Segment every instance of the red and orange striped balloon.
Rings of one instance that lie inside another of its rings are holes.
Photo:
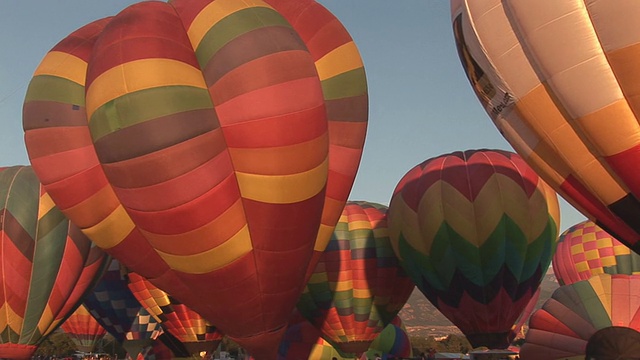
[[[308,273],[327,243],[352,186],[362,150],[367,123],[367,90],[363,66],[354,43],[338,20],[315,1],[262,0],[177,0],[168,2],[143,2],[129,7],[116,16],[91,23],[66,37],[45,56],[29,86],[24,105],[25,140],[32,165],[56,204],[100,247],[211,321],[253,353],[275,355],[277,344]]]
[[[104,336],[108,332],[93,317],[85,307],[82,304],[61,326],[61,328],[71,339],[79,351],[86,352],[95,352],[96,350],[95,346]]]
[[[75,226],[68,221],[45,192],[31,168],[27,166],[14,166],[0,169],[0,289],[0,358],[15,359],[29,359],[40,343],[63,322],[80,303],[84,294],[91,288],[103,273],[108,256],[97,247]]]

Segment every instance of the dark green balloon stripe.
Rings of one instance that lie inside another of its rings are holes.
[[[39,196],[40,183],[30,167],[16,166],[3,171],[0,185],[3,189],[2,198],[7,203],[3,204],[28,235],[34,240],[36,236]]]
[[[67,219],[57,207],[54,207],[51,209],[38,220],[38,224],[37,228],[38,234],[38,239],[42,239],[48,237],[60,237],[62,236],[66,237],[68,230],[69,223]],[[50,236],[49,235],[50,232],[54,232],[54,234]]]
[[[45,236],[37,238],[37,244],[35,250],[33,263],[38,265],[33,267],[28,300],[27,301],[28,306],[25,314],[23,326],[21,334],[21,338],[34,338],[33,335],[38,333],[37,325],[51,297],[61,296],[53,291],[57,281],[61,281],[57,276],[60,272],[60,266],[66,250],[66,233],[68,225],[65,223],[60,223],[56,229]],[[65,282],[75,283],[76,279],[65,278]],[[52,309],[54,312],[58,309]]]
[[[85,107],[85,87],[67,79],[55,76],[47,75],[39,75],[32,78],[26,93],[24,102],[27,103],[31,101],[52,101]]]
[[[402,258],[401,264],[409,276],[425,296],[434,304],[443,301],[450,306],[457,307],[463,294],[467,293],[475,300],[480,303],[485,304],[493,300],[501,288],[515,300],[520,298],[528,291],[535,292],[542,278],[542,269],[539,265],[531,277],[520,280],[512,273],[504,263],[491,279],[485,280],[485,285],[478,285],[464,274],[459,267],[446,268],[447,282],[443,282],[443,277],[434,265],[435,257],[425,256],[411,247],[401,233],[399,240],[399,247]]]
[[[91,117],[89,125],[92,137],[95,141],[117,130],[150,120],[169,115],[193,110],[206,109],[212,109],[213,105],[207,89],[198,88],[189,86],[165,86],[142,90],[127,94],[108,102],[96,110]]]
[[[326,101],[357,96],[362,95],[367,93],[367,85],[365,71],[363,67],[361,67],[324,80],[321,83],[323,94]]]
[[[538,266],[546,270],[550,266],[552,258],[555,253],[557,243],[554,241],[549,241],[550,238],[554,238],[557,233],[557,226],[550,216],[549,220],[544,230],[537,239],[530,243],[526,250],[526,255],[524,263],[522,266],[522,273],[519,278],[524,279],[530,277]]]
[[[229,15],[214,25],[205,35],[196,50],[196,54],[200,67],[204,69],[212,57],[223,47],[237,37],[256,29],[272,26],[282,26],[291,27],[287,20],[274,10],[266,7],[257,7],[240,10]]]
[[[600,299],[589,282],[590,281],[580,281],[570,285],[561,287],[552,294],[552,298],[556,300],[590,323],[597,329],[611,326],[611,320]],[[561,314],[551,313],[559,319],[564,318],[565,314]]]
[[[442,284],[450,283],[454,271],[460,271],[470,280],[478,286],[483,286],[492,281],[505,263],[519,281],[529,278],[540,265],[544,268],[548,267],[555,248],[554,244],[547,240],[554,235],[557,228],[550,217],[545,230],[532,242],[528,243],[525,235],[517,224],[505,214],[501,218],[496,227],[479,248],[471,244],[446,223],[442,224],[435,236],[431,249],[431,257],[434,269],[437,269]]]
[[[8,326],[0,333],[0,342],[3,343],[10,343],[17,344],[19,341],[19,334],[15,332]]]

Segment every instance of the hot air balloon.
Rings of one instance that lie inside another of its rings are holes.
[[[558,288],[539,310],[532,315],[529,323],[530,327],[525,339],[525,344],[521,347],[520,356],[522,360],[531,359],[564,359],[568,357],[580,356],[584,357],[588,343],[600,330],[615,327],[625,327],[638,331],[640,326],[640,275],[617,275],[601,274],[592,277],[588,280],[583,280]]]
[[[594,0],[561,2],[547,1],[451,0],[451,7],[454,33],[463,67],[476,94],[497,128],[513,147],[560,195],[591,220],[636,252],[640,252],[640,174],[635,170],[640,144],[640,128],[636,114],[640,113],[638,92],[635,48],[640,38],[639,24],[629,18],[640,11],[640,3],[633,1],[618,3]]]
[[[609,360],[630,359],[637,358],[640,353],[640,332],[627,327],[612,326],[598,330],[595,334],[591,336],[587,344],[585,354],[585,359]]]
[[[363,201],[348,201],[344,209],[331,240],[314,271],[298,303],[297,307],[302,315],[321,331],[323,337],[344,354],[363,354],[376,337],[394,318],[404,305],[415,287],[398,264],[389,240],[386,217],[387,206]]]
[[[256,355],[275,356],[277,345],[315,258],[323,250],[351,189],[362,150],[367,122],[367,99],[365,73],[355,45],[339,21],[314,1],[177,0],[168,2],[143,2],[129,7],[116,16],[91,23],[66,37],[45,56],[28,87],[24,107],[25,140],[32,165],[56,204],[101,247],[130,268],[192,308]]]
[[[127,351],[131,357],[135,357],[146,352],[158,336],[164,335],[159,324],[141,305],[128,287],[129,279],[129,271],[114,258],[105,273],[93,290],[84,297],[83,303],[97,322],[103,326]],[[171,338],[170,344],[174,344],[175,340]]]
[[[552,261],[554,272],[560,285],[570,284],[582,280],[587,280],[592,276],[605,273],[610,274],[640,274],[640,255],[634,252],[615,238],[591,221],[587,220],[571,227],[560,235],[556,251]]]
[[[143,277],[133,272],[128,274],[129,280],[129,287],[133,294],[143,307],[153,316],[163,329],[173,335],[185,348],[182,357],[198,356],[202,352],[212,354],[220,343],[224,335],[200,315],[174,299],[165,292],[156,287]]]
[[[135,359],[140,358],[141,354],[148,353],[153,346],[154,342],[163,331],[160,325],[148,311],[141,307],[130,328],[125,335],[125,340],[123,343],[123,347],[127,352],[129,359]]]
[[[500,150],[469,150],[443,155],[429,159],[411,169],[399,182],[392,197],[388,213],[389,231],[394,250],[404,268],[419,289],[435,307],[463,332],[474,347],[506,348],[515,335],[511,328],[536,292],[551,262],[558,233],[559,213],[556,195],[517,154]]]
[[[103,273],[107,256],[65,218],[42,187],[32,169],[27,166],[0,167],[0,197],[2,204],[0,211],[0,230],[2,246],[0,252],[0,277],[2,284],[0,288],[0,358],[29,359],[39,344],[65,320],[79,304],[83,296]]]
[[[93,317],[85,307],[81,305],[71,316],[62,323],[61,328],[71,339],[76,346],[78,351],[87,352],[96,352],[96,346],[102,339],[107,332]]]

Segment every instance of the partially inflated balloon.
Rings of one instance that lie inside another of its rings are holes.
[[[571,227],[560,235],[556,251],[552,263],[555,275],[561,285],[570,284],[582,280],[587,280],[592,276],[605,273],[610,274],[640,274],[640,255],[631,250],[597,225],[591,221],[584,221]]]
[[[61,329],[69,336],[76,346],[77,350],[84,352],[96,352],[96,345],[104,336],[107,332],[95,319],[89,312],[86,307],[81,305],[61,326]]]
[[[55,202],[98,244],[129,267],[198,312],[257,355],[275,356],[275,349],[313,261],[324,248],[350,191],[362,151],[367,119],[366,82],[361,60],[353,42],[337,19],[314,1],[175,0],[168,3],[145,2],[129,7],[115,17],[97,21],[78,30],[55,46],[43,59],[27,91],[24,108],[25,137],[30,160]]]
[[[138,274],[132,272],[128,274],[130,290],[143,307],[159,322],[163,329],[175,337],[185,348],[185,354],[175,354],[185,357],[198,355],[202,352],[213,353],[220,343],[224,335],[206,320],[185,305],[180,303],[163,291]]]
[[[524,159],[559,193],[577,209],[635,251],[640,253],[640,173],[635,165],[640,160],[640,91],[637,65],[640,55],[637,50],[640,39],[640,24],[630,18],[640,12],[640,1],[617,2],[592,0],[576,1],[451,0],[454,33],[460,58],[473,88],[485,109],[501,133]]]
[[[546,302],[541,309],[535,312],[530,319],[528,332],[520,352],[521,359],[525,360],[550,359],[564,359],[568,357],[585,355],[587,344],[592,336],[600,330],[614,326],[630,328],[636,330],[640,330],[640,275],[618,275],[600,274],[592,277],[588,280],[583,280],[558,288]]]
[[[366,353],[368,358],[375,358],[375,353],[381,356],[386,355],[390,355],[396,358],[412,358],[413,354],[410,340],[405,328],[400,318],[396,317],[389,325],[387,325],[371,344],[369,349]]]
[[[586,347],[585,355],[585,359],[609,360],[632,359],[637,358],[640,353],[640,332],[627,327],[611,326],[597,331],[589,340]]]
[[[141,307],[132,324],[129,330],[125,335],[125,339],[122,345],[127,352],[130,358],[134,359],[140,354],[147,351],[151,347],[158,336],[161,335],[163,331],[158,321],[145,309]]]
[[[0,358],[28,359],[40,343],[64,321],[80,303],[82,297],[102,274],[108,257],[74,226],[65,217],[53,203],[40,184],[32,169],[26,166],[0,167],[0,284]]]
[[[512,327],[536,292],[551,262],[558,233],[559,211],[556,195],[517,154],[500,150],[470,150],[440,156],[427,160],[413,168],[401,179],[394,192],[388,214],[391,241],[401,264],[428,300],[463,332],[474,347],[506,348],[513,338]]]
[[[118,342],[122,343],[126,339],[126,335],[131,329],[142,306],[137,300],[131,291],[128,287],[128,277],[126,269],[120,264],[118,260],[113,259],[109,265],[108,269],[96,285],[83,299],[83,303],[92,315]]]
[[[343,211],[332,238],[314,271],[298,303],[297,307],[301,314],[321,331],[323,337],[330,342],[344,354],[360,354],[366,351],[373,340],[394,318],[404,305],[414,288],[414,284],[398,264],[389,240],[386,217],[386,206],[362,201],[348,201]]]

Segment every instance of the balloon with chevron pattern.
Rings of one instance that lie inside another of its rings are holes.
[[[62,214],[45,191],[31,168],[27,166],[0,167],[0,300],[0,358],[15,359],[29,359],[39,344],[65,320],[78,306],[83,296],[103,273],[107,256]]]
[[[559,221],[559,211],[556,193],[516,154],[501,150],[469,150],[440,156],[427,160],[411,169],[400,181],[393,194],[388,211],[389,233],[394,250],[401,264],[423,294],[450,320],[463,332],[474,347],[506,348],[515,335],[511,329],[537,289],[550,264],[555,250]]]

